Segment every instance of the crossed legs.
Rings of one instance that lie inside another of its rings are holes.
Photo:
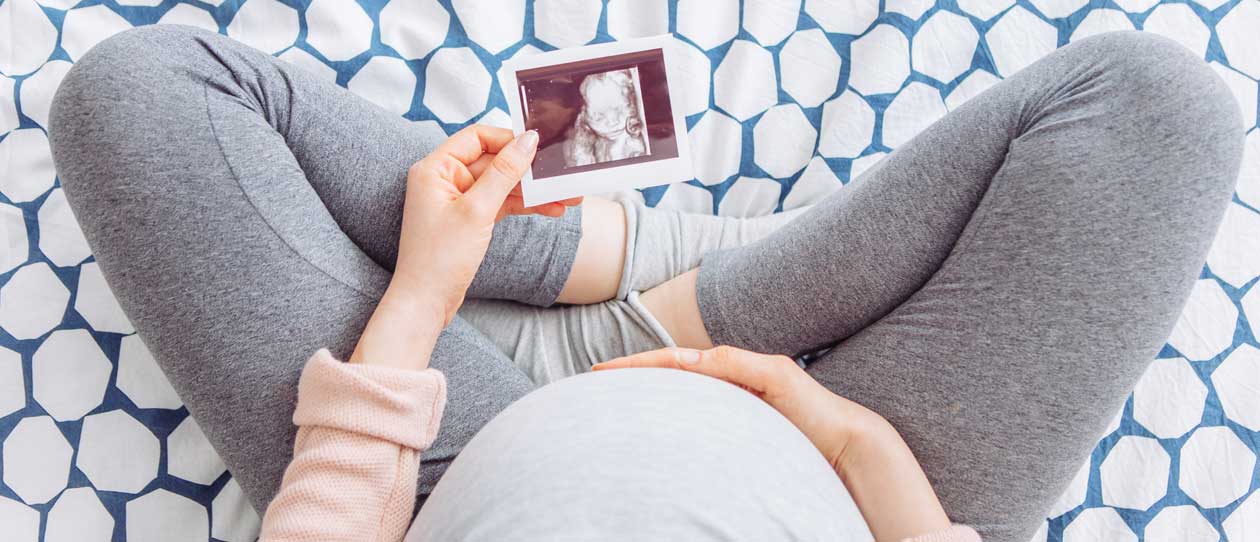
[[[1199,61],[1162,39],[1124,33],[1087,40],[1054,53],[947,116],[858,180],[766,240],[732,250],[775,228],[716,242],[699,269],[645,292],[640,307],[682,345],[726,344],[788,355],[833,346],[810,370],[821,382],[889,417],[916,451],[953,519],[974,524],[995,540],[1024,540],[1168,332],[1205,253],[1236,172],[1241,140],[1230,96]],[[289,456],[295,381],[306,356],[321,345],[347,355],[387,280],[394,259],[405,168],[437,143],[418,129],[340,89],[221,36],[180,28],[148,27],[110,38],[75,65],[54,101],[51,136],[59,174],[111,286],[173,384],[257,507],[270,501]],[[468,297],[540,306],[601,301],[624,294],[629,222],[609,204],[595,200],[557,220],[518,217],[503,222]],[[534,385],[485,334],[458,318],[442,336],[431,363],[448,375],[451,402],[441,432],[422,469],[420,493],[427,493],[460,448],[487,420]]]

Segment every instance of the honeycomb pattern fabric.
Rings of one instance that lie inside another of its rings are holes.
[[[0,184],[0,524],[4,541],[251,541],[259,521],[116,304],[76,224],[52,167],[45,128],[52,95],[71,64],[96,42],[135,25],[179,23],[215,30],[302,66],[434,131],[451,132],[473,121],[507,126],[506,103],[493,75],[504,59],[553,48],[672,32],[682,53],[677,85],[697,159],[695,181],[626,194],[654,206],[745,217],[796,208],[838,189],[945,113],[1057,47],[1097,32],[1134,28],[1169,36],[1203,57],[1237,95],[1249,133],[1241,178],[1208,261],[1169,340],[1036,535],[1036,540],[1253,540],[1260,536],[1260,285],[1260,130],[1257,115],[1260,62],[1260,0],[234,0],[0,0]]]

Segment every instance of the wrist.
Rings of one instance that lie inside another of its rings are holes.
[[[438,302],[419,291],[399,288],[392,283],[378,303],[350,358],[349,362],[413,369],[426,369],[438,336],[446,324],[445,311]]]
[[[854,472],[869,468],[872,459],[907,447],[896,429],[885,419],[873,411],[864,408],[850,416],[847,425],[845,445],[837,456],[831,459],[833,467],[842,479],[847,479]]]
[[[441,281],[425,280],[419,277],[439,277],[454,274],[446,271],[435,271],[421,274],[396,272],[393,277],[382,299],[389,298],[396,303],[408,306],[418,312],[429,312],[436,317],[441,327],[449,325],[463,301],[467,285],[460,287],[436,283]]]
[[[442,296],[430,288],[403,281],[393,279],[378,303],[377,312],[385,310],[404,318],[414,321],[418,327],[426,329],[433,327],[439,331],[447,325],[453,316],[446,307],[447,303]]]
[[[833,466],[861,511],[876,540],[901,540],[930,533],[943,532],[951,525],[925,473],[912,452],[899,433],[886,419],[872,412],[856,423],[849,444]]]

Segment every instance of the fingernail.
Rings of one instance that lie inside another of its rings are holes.
[[[537,144],[539,139],[538,134],[536,130],[530,130],[525,132],[516,139],[515,146],[520,150],[526,152],[533,151]]]
[[[699,362],[701,358],[701,353],[696,350],[678,348],[680,349],[676,349],[676,357],[679,362],[686,365],[693,365]]]

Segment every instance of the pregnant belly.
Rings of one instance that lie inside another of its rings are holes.
[[[871,540],[870,533],[844,487],[820,453],[794,426],[762,401],[728,383],[681,371],[658,369],[635,369],[583,374],[540,388],[505,410],[475,436],[448,469],[414,523],[407,540],[829,540]]]

